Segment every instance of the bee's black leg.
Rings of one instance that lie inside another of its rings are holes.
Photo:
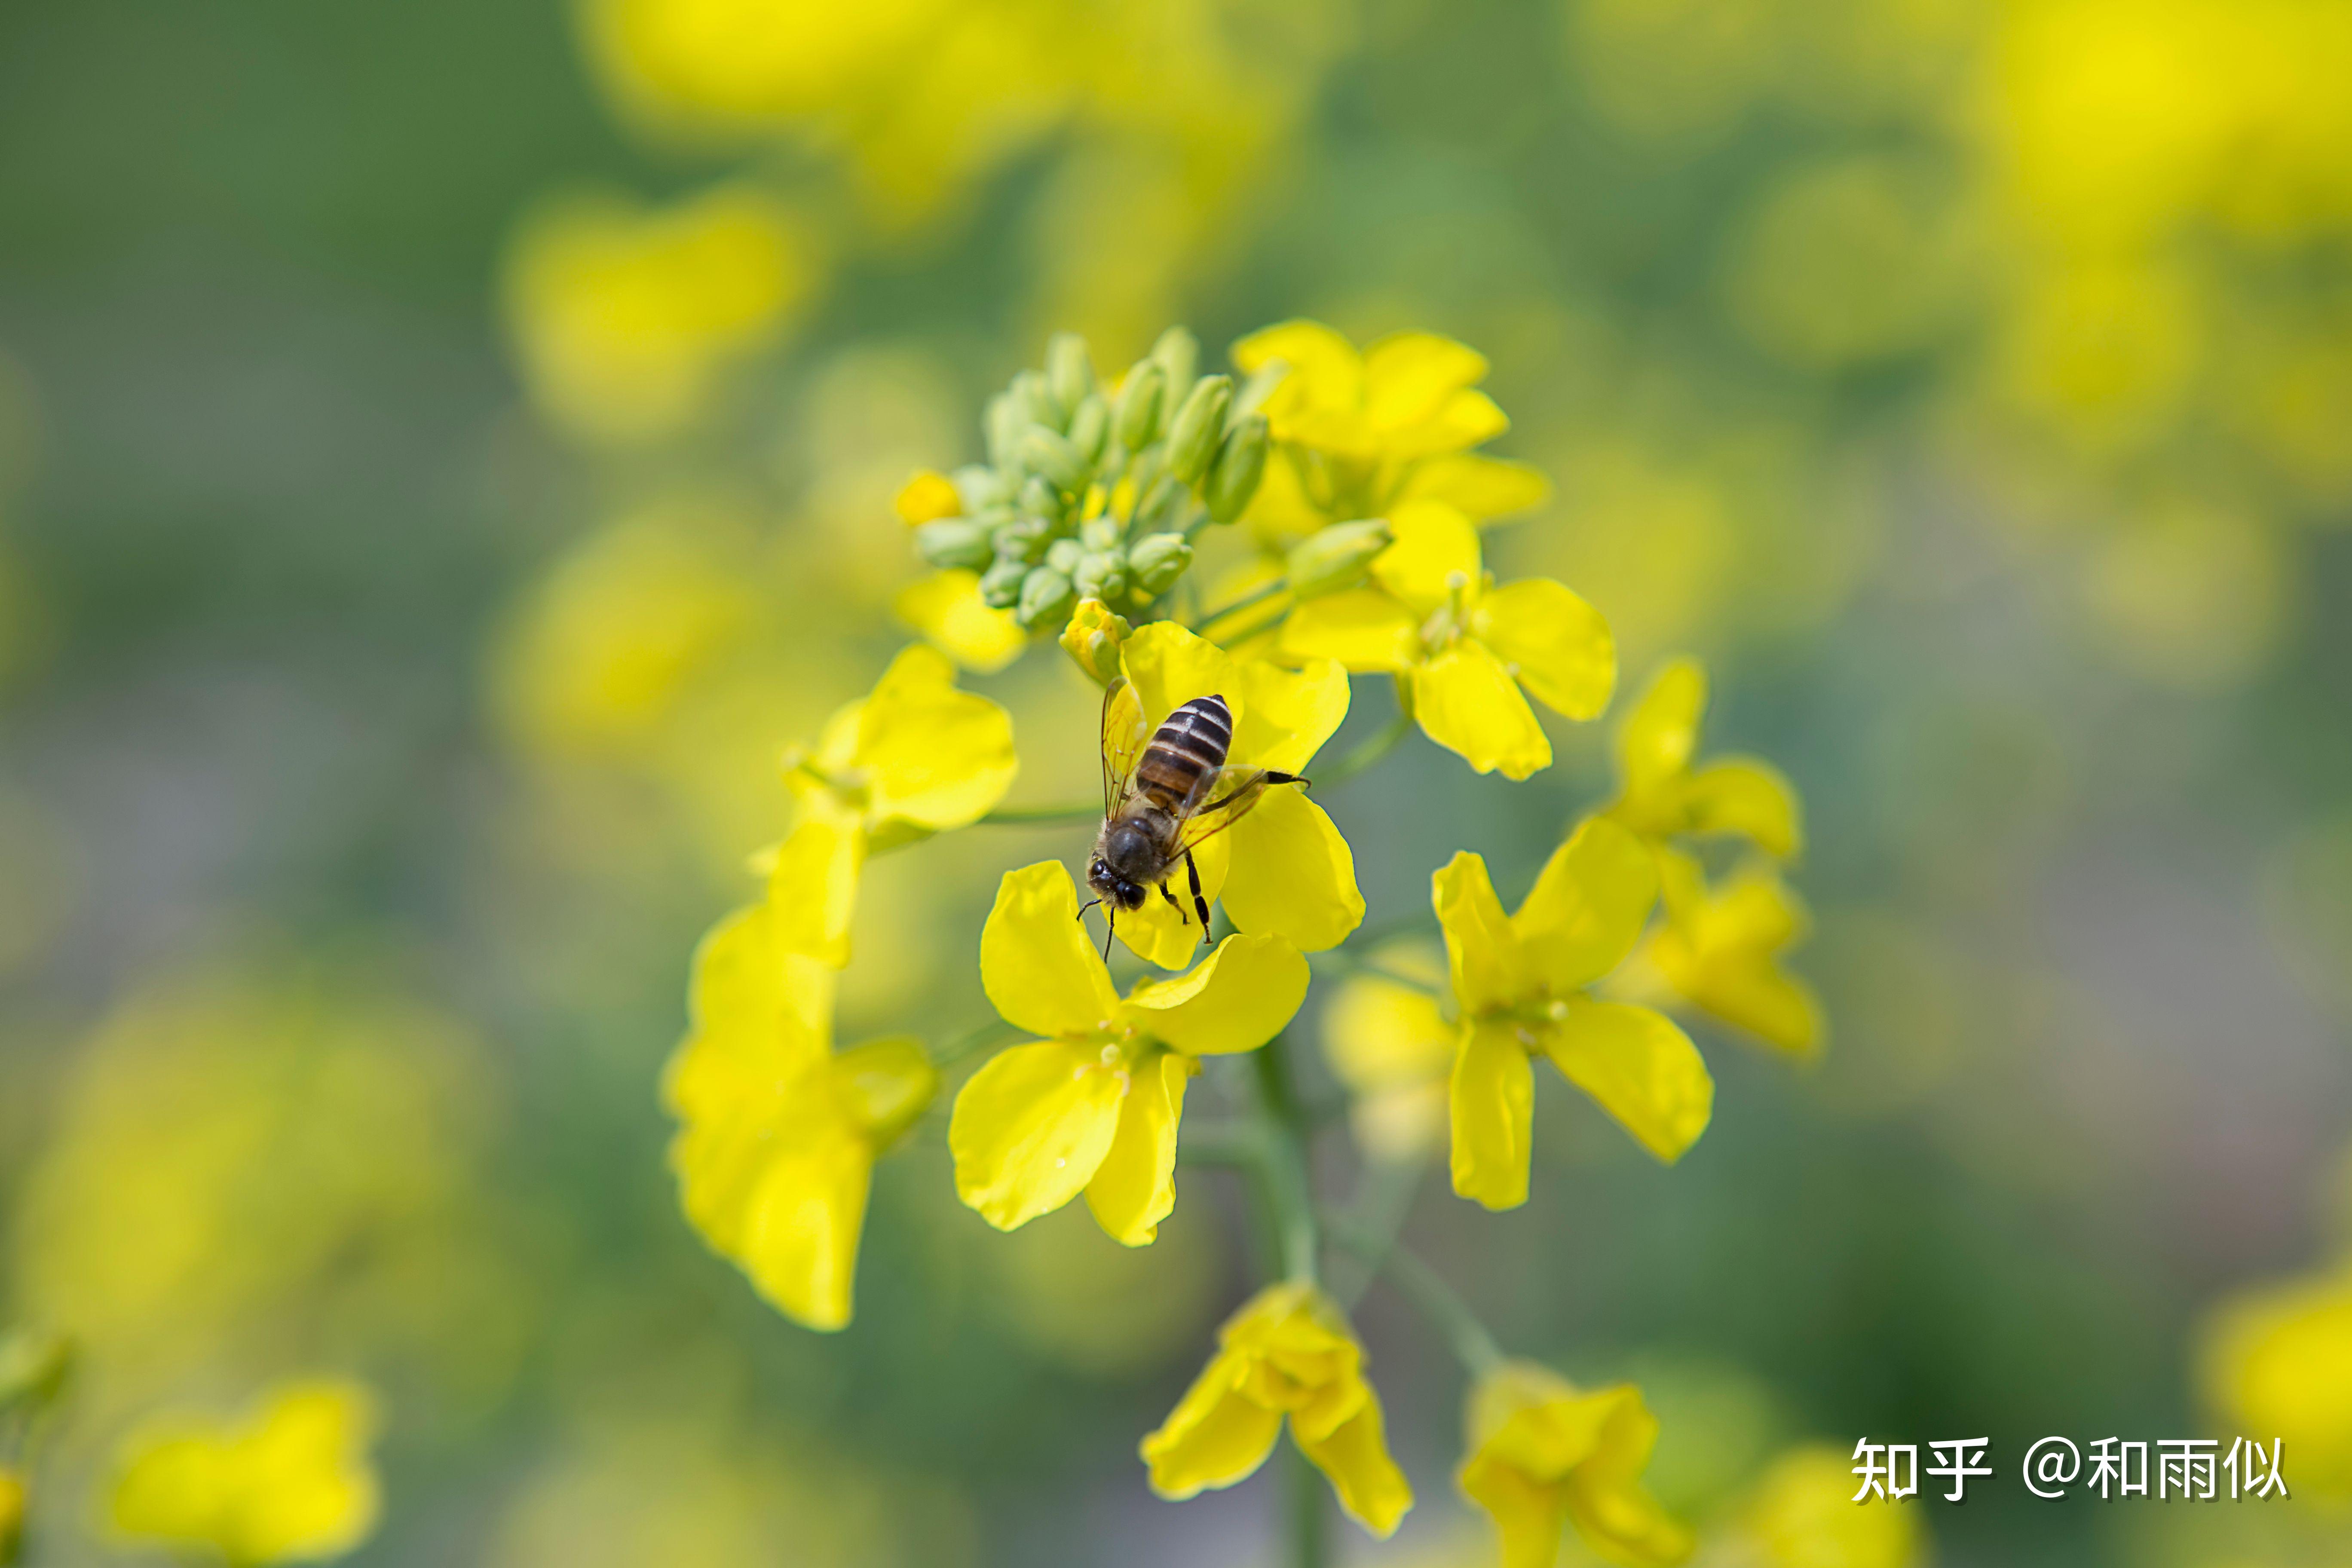
[[[1188,919],[1181,905],[1164,881],[1158,886],[1163,898],[1179,914],[1181,922]]]
[[[1203,930],[1202,942],[1204,945],[1211,944],[1210,910],[1202,892],[1201,881],[1192,851],[1187,848],[1185,856],[1192,896]]]

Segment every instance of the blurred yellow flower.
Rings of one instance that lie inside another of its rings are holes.
[[[1210,694],[1223,696],[1234,717],[1227,765],[1262,767],[1300,774],[1346,717],[1350,694],[1345,671],[1335,662],[1314,658],[1294,672],[1257,658],[1231,655],[1172,621],[1142,626],[1121,647],[1121,668],[1136,691],[1147,725],[1156,725],[1186,700]],[[1366,909],[1356,883],[1352,852],[1328,816],[1300,787],[1271,789],[1251,811],[1193,852],[1205,898],[1220,902],[1238,931],[1279,936],[1305,952],[1335,947],[1360,924]],[[1115,930],[1132,952],[1164,969],[1181,968],[1202,942],[1197,921],[1154,897],[1139,911],[1122,911]]]
[[[952,479],[932,468],[918,472],[899,490],[894,500],[894,511],[910,528],[928,521],[959,516],[963,511],[963,502]]]
[[[1220,1330],[1218,1351],[1160,1427],[1139,1445],[1154,1492],[1175,1500],[1234,1484],[1252,1474],[1272,1451],[1286,1415],[1300,1451],[1328,1478],[1344,1510],[1377,1536],[1388,1537],[1413,1502],[1409,1484],[1386,1450],[1380,1402],[1362,1373],[1363,1352],[1339,1306],[1309,1282],[1289,1281],[1268,1286],[1242,1306]]]
[[[2225,1302],[2206,1329],[2201,1367],[2209,1400],[2242,1436],[2281,1440],[2294,1460],[2293,1481],[2298,1495],[2332,1498],[2352,1497],[2352,1267],[2341,1267],[2327,1274],[2259,1289]]]
[[[1616,742],[1620,794],[1602,815],[1654,842],[1685,834],[1733,834],[1745,837],[1768,854],[1783,858],[1795,855],[1801,846],[1801,808],[1793,788],[1777,770],[1759,759],[1742,756],[1720,757],[1701,766],[1693,766],[1709,689],[1705,667],[1695,659],[1682,658],[1664,666],[1618,729]]]
[[[1658,855],[1666,921],[1651,934],[1628,967],[1653,969],[1671,991],[1697,1009],[1780,1050],[1804,1058],[1819,1051],[1823,1035],[1822,1011],[1810,986],[1782,967],[1780,957],[1810,935],[1811,917],[1802,900],[1769,862],[1750,862],[1711,888],[1698,861],[1677,850],[1664,849]]]
[[[1447,1079],[1455,1049],[1455,1029],[1431,992],[1373,973],[1352,973],[1334,988],[1321,1018],[1325,1058],[1350,1094],[1350,1125],[1356,1140],[1368,1154],[1386,1160],[1414,1159],[1435,1146],[1447,1123]],[[1376,950],[1371,958],[1380,968],[1434,989],[1443,986],[1445,966],[1433,946],[1417,942]]]
[[[1915,1502],[1891,1502],[1878,1497],[1861,1503],[1853,1502],[1855,1485],[1850,1453],[1824,1445],[1808,1445],[1780,1456],[1759,1482],[1727,1532],[1727,1561],[1765,1568],[1907,1568],[1925,1560],[1925,1542]]]
[[[1105,689],[1121,674],[1121,650],[1134,630],[1128,619],[1111,611],[1102,600],[1089,598],[1079,601],[1058,640],[1065,652],[1088,679]]]
[[[665,1079],[665,1100],[682,1125],[669,1151],[687,1215],[709,1246],[741,1267],[761,1294],[793,1320],[815,1330],[837,1330],[850,1321],[856,1262],[873,1163],[926,1110],[937,1092],[937,1076],[919,1042],[904,1037],[880,1038],[836,1054],[830,1044],[835,971],[786,947],[774,905],[739,910],[709,932],[694,960],[690,1032],[672,1058]]]
[[[944,569],[933,572],[899,591],[892,603],[896,617],[963,668],[991,674],[1011,665],[1028,646],[1028,636],[1013,613],[989,605],[982,596],[979,574],[964,569]]]
[[[1295,320],[1254,333],[1233,346],[1233,363],[1247,375],[1278,364],[1287,368],[1263,405],[1277,450],[1246,519],[1267,543],[1285,544],[1329,522],[1388,516],[1391,508],[1412,500],[1443,502],[1473,518],[1486,519],[1534,508],[1549,497],[1549,480],[1528,466],[1468,451],[1508,428],[1508,418],[1476,385],[1489,368],[1484,357],[1463,344],[1429,333],[1401,333],[1380,340],[1360,353],[1329,326]]]
[[[1104,1230],[1129,1247],[1149,1244],[1173,1206],[1176,1144],[1185,1088],[1202,1055],[1255,1050],[1286,1026],[1304,999],[1309,977],[1306,962],[1287,941],[1270,935],[1232,935],[1189,973],[1139,984],[1122,1001],[1079,921],[1075,886],[1061,863],[1048,860],[1004,875],[982,938],[982,977],[991,1003],[1009,1023],[1045,1038],[1003,1051],[975,1073],[958,1095],[949,1132],[960,1196],[994,1226],[1010,1230],[1084,1194]]]
[[[1587,991],[1625,958],[1641,933],[1658,893],[1654,858],[1645,845],[1613,822],[1588,821],[1550,857],[1520,910],[1506,918],[1480,856],[1463,851],[1433,877],[1433,903],[1445,937],[1453,992],[1463,1013],[1450,1088],[1453,1188],[1489,1208],[1515,1207],[1528,1197],[1533,1084],[1529,1057],[1540,1051],[1662,1161],[1675,1161],[1703,1131],[1711,1115],[1713,1083],[1696,1048],[1671,1019],[1643,1006],[1597,1001]]]
[[[494,670],[499,708],[514,731],[537,748],[561,754],[611,756],[644,748],[698,676],[742,642],[761,610],[760,596],[746,577],[750,529],[730,510],[689,499],[671,499],[636,510],[571,547],[529,591],[516,611]]]
[[[345,1381],[313,1381],[282,1385],[235,1425],[188,1415],[163,1416],[136,1430],[123,1444],[109,1510],[112,1528],[126,1536],[178,1549],[216,1552],[232,1568],[335,1558],[354,1550],[372,1532],[379,1511],[378,1484],[366,1453],[377,1426],[373,1400],[365,1388]]]
[[[0,1465],[0,1568],[16,1563],[22,1539],[28,1493],[24,1477],[14,1469]]]
[[[1680,1563],[1693,1549],[1692,1533],[1669,1517],[1640,1483],[1657,1435],[1657,1424],[1633,1384],[1584,1392],[1539,1364],[1514,1360],[1481,1375],[1470,1394],[1466,1425],[1470,1448],[1456,1476],[1461,1490],[1492,1517],[1500,1537],[1502,1568],[1552,1568],[1559,1560],[1563,1530],[1570,1521],[1591,1547],[1612,1563],[1652,1568]]]
[[[792,213],[755,185],[734,184],[714,188],[667,210],[646,210],[621,196],[585,195],[557,201],[527,220],[512,243],[504,287],[509,322],[532,395],[550,416],[584,437],[627,443],[670,434],[703,412],[724,371],[776,340],[816,286],[815,246]]]
[[[784,777],[799,808],[795,826],[773,851],[769,894],[785,946],[840,968],[848,963],[848,929],[864,860],[869,850],[891,848],[977,821],[1000,802],[1019,770],[1010,716],[993,700],[955,689],[954,664],[934,648],[916,644],[899,652],[868,696],[844,705],[827,721],[814,750],[794,749],[784,758]]]
[[[1476,771],[1523,780],[1552,762],[1550,744],[1520,688],[1567,718],[1589,721],[1606,708],[1615,679],[1615,652],[1608,624],[1591,605],[1557,581],[1529,578],[1497,588],[1483,565],[1477,531],[1460,510],[1438,501],[1401,504],[1391,516],[1396,541],[1371,563],[1372,585],[1318,597],[1297,606],[1283,628],[1282,647],[1292,655],[1335,658],[1351,670],[1389,670],[1397,676],[1400,695],[1429,738],[1465,757]]]

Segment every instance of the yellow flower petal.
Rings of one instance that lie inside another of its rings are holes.
[[[1093,1179],[1108,1152],[1118,1125],[1128,1074],[1122,1065],[1103,1061],[1104,1047],[1094,1041],[1054,1040],[1009,1048],[984,1065],[961,1090],[950,1119],[950,1142],[961,1198],[999,1229],[1009,1230],[1069,1202]]]
[[[1803,1447],[1782,1456],[1768,1471],[1727,1535],[1735,1558],[1777,1564],[1834,1563],[1843,1568],[1913,1568],[1927,1556],[1920,1508],[1877,1498],[1857,1505],[1852,1499],[1856,1486],[1850,1450],[1827,1445]]]
[[[1231,840],[1231,865],[1221,894],[1224,907],[1237,930],[1283,936],[1303,952],[1321,952],[1339,945],[1361,924],[1367,908],[1355,879],[1352,851],[1327,814],[1295,785],[1271,789],[1255,808],[1220,837]]]
[[[1566,1020],[1546,1032],[1545,1044],[1555,1064],[1660,1160],[1677,1160],[1704,1130],[1711,1115],[1713,1084],[1703,1060],[1686,1036],[1666,1017],[1646,1007],[1570,999]]]
[[[1490,1515],[1499,1537],[1501,1568],[1557,1568],[1567,1516],[1567,1501],[1563,1487],[1538,1483],[1518,1468],[1477,1453],[1465,1461],[1457,1475],[1457,1483],[1463,1493]]]
[[[1305,456],[1296,447],[1278,446],[1271,452],[1261,484],[1242,521],[1262,548],[1283,550],[1334,520],[1309,496],[1300,468]]]
[[[1582,823],[1548,860],[1529,895],[1511,919],[1511,926],[1537,973],[1557,992],[1583,988],[1618,967],[1638,941],[1656,900],[1659,883],[1655,859],[1643,841],[1616,823],[1596,818]]]
[[[1105,1026],[1118,1011],[1118,999],[1103,962],[1077,918],[1077,899],[1067,870],[1059,861],[1044,861],[1004,874],[980,941],[982,989],[1002,1016],[1019,1028],[1041,1036],[1089,1034]]]
[[[1252,1474],[1265,1460],[1280,1434],[1282,1413],[1244,1396],[1239,1388],[1245,1371],[1241,1356],[1223,1352],[1213,1357],[1165,1422],[1142,1440],[1139,1451],[1150,1468],[1150,1485],[1156,1495],[1176,1500],[1190,1499],[1204,1489],[1232,1485]]]
[[[845,967],[850,958],[849,931],[868,842],[863,824],[825,804],[824,795],[810,795],[798,822],[779,847],[769,878],[768,898],[775,940],[784,951],[804,954],[836,969]]]
[[[1768,854],[1785,859],[1796,854],[1801,846],[1801,813],[1795,791],[1780,771],[1759,760],[1741,757],[1718,758],[1692,773],[1683,788],[1684,832],[1723,833],[1745,836]]]
[[[828,968],[786,953],[776,932],[776,914],[771,906],[756,905],[737,910],[715,924],[694,953],[688,1002],[691,1027],[679,1061],[697,1057],[737,1064],[740,1070],[770,1077],[820,1062],[828,1047],[834,976]]]
[[[1321,1438],[1299,1436],[1300,1451],[1330,1480],[1343,1510],[1380,1539],[1390,1537],[1413,1502],[1411,1488],[1386,1448],[1381,1405],[1367,1384],[1363,1404],[1358,1413]]]
[[[1237,730],[1243,720],[1239,691],[1225,689],[1232,679],[1232,659],[1214,644],[1173,621],[1156,621],[1139,627],[1121,648],[1121,668],[1136,689],[1148,722],[1155,727],[1183,702],[1202,695],[1223,695],[1234,706]]]
[[[1423,500],[1448,504],[1474,520],[1482,521],[1535,509],[1551,499],[1551,485],[1545,474],[1529,465],[1466,452],[1431,457],[1412,466],[1405,477],[1392,504]]]
[[[1166,884],[1176,902],[1162,897],[1157,888],[1150,889],[1142,909],[1118,911],[1113,924],[1119,941],[1139,957],[1162,969],[1180,970],[1194,962],[1204,950],[1203,931],[1197,919],[1189,878],[1181,858],[1173,868]],[[1230,869],[1233,835],[1230,831],[1207,838],[1192,854],[1201,879],[1202,895],[1214,909],[1225,886]]]
[[[1601,614],[1563,584],[1546,579],[1528,579],[1489,592],[1479,602],[1472,618],[1472,633],[1507,664],[1528,691],[1562,716],[1580,721],[1595,718],[1607,707],[1615,682],[1616,660],[1612,635]]]
[[[1281,628],[1281,647],[1293,657],[1333,658],[1351,671],[1404,670],[1415,660],[1419,650],[1418,621],[1410,609],[1385,592],[1367,586],[1313,598],[1295,607]]]
[[[1312,757],[1339,727],[1349,711],[1350,693],[1346,670],[1339,661],[1316,658],[1295,671],[1258,659],[1234,659],[1223,674],[1223,694],[1234,704],[1235,719],[1229,761],[1235,764],[1265,767],[1293,773],[1306,773]]]
[[[1208,959],[1185,974],[1137,985],[1125,1003],[1122,1018],[1178,1050],[1195,1056],[1256,1049],[1286,1026],[1303,1003],[1309,980],[1308,965],[1293,944],[1277,936],[1236,935],[1226,938]]]
[[[869,821],[901,818],[932,829],[948,829],[974,822],[1000,802],[1018,771],[1010,716],[989,699],[953,688],[954,668],[943,654],[919,644],[901,651],[866,700],[859,719],[856,758],[869,794]]]
[[[1181,1115],[1186,1085],[1197,1065],[1177,1052],[1155,1051],[1136,1066],[1108,1152],[1085,1189],[1088,1206],[1106,1233],[1127,1247],[1140,1247],[1155,1240],[1159,1223],[1171,1212],[1175,1200],[1174,1172]]]
[[[1506,432],[1511,424],[1507,415],[1483,392],[1466,388],[1450,395],[1429,418],[1391,435],[1383,443],[1384,454],[1393,458],[1407,459],[1460,452]]]
[[[1374,560],[1370,571],[1379,585],[1421,617],[1448,605],[1455,595],[1478,588],[1482,581],[1481,548],[1475,528],[1459,510],[1440,503],[1422,501],[1397,506],[1390,515],[1395,541]]]
[[[1489,369],[1484,356],[1457,342],[1432,333],[1406,332],[1385,337],[1368,347],[1363,358],[1365,411],[1372,423],[1385,432],[1405,429],[1438,418],[1454,395],[1482,381]]]
[[[1534,1363],[1509,1362],[1482,1376],[1473,1393],[1467,1424],[1473,1447],[1457,1477],[1465,1492],[1490,1510],[1502,1534],[1507,1565],[1553,1563],[1564,1517],[1573,1519],[1589,1542],[1611,1562],[1664,1568],[1689,1554],[1691,1536],[1662,1510],[1640,1484],[1657,1431],[1637,1389],[1627,1384],[1587,1393]]]
[[[1698,727],[1707,702],[1707,679],[1703,666],[1691,659],[1677,659],[1660,670],[1618,731],[1617,742],[1619,768],[1628,803],[1649,798],[1688,767],[1696,745]]]
[[[1481,856],[1464,850],[1433,876],[1433,904],[1446,942],[1451,986],[1459,1005],[1468,1016],[1511,1006],[1530,994],[1536,981],[1517,933],[1502,910]]]
[[[777,1142],[790,1148],[772,1155],[759,1166],[761,1176],[730,1226],[698,1226],[720,1250],[735,1258],[762,1296],[803,1326],[831,1332],[847,1325],[853,1314],[852,1290],[874,1156],[873,1147],[842,1121],[814,1121],[776,1126]],[[690,1218],[698,1211],[689,1188],[688,1207]],[[732,1228],[724,1246],[716,1237]]]
[[[988,605],[980,595],[978,574],[963,569],[941,569],[916,581],[897,594],[892,607],[896,617],[964,668],[984,673],[1001,670],[1016,659],[1028,645],[1028,636],[1013,613]]]
[[[1553,756],[1549,742],[1528,704],[1499,659],[1481,644],[1465,640],[1448,647],[1408,675],[1413,715],[1428,738],[1464,757],[1479,773],[1497,771],[1517,782],[1549,765]]]
[[[1491,1209],[1511,1208],[1526,1202],[1530,1172],[1533,1088],[1528,1052],[1518,1026],[1504,1022],[1479,1022],[1465,1026],[1450,1081],[1451,1171],[1454,1193]]]
[[[1324,323],[1300,319],[1265,328],[1234,343],[1230,352],[1232,362],[1245,375],[1253,374],[1277,359],[1291,367],[1285,385],[1298,384],[1293,396],[1307,395],[1320,403],[1360,406],[1363,397],[1363,360],[1347,338]]]
[[[247,1564],[337,1557],[354,1550],[373,1530],[380,1505],[378,1483],[367,1455],[377,1424],[374,1400],[364,1386],[345,1381],[317,1380],[282,1385],[236,1425],[176,1415],[152,1420],[126,1439],[110,1507],[112,1525],[125,1535]]]
[[[898,490],[893,507],[902,521],[911,527],[930,521],[959,516],[963,509],[953,481],[935,470],[925,469],[917,473]]]

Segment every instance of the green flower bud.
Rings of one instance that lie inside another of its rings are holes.
[[[1128,563],[1137,586],[1147,595],[1156,596],[1171,588],[1188,568],[1194,553],[1192,546],[1179,532],[1152,533],[1138,541],[1129,552]]]
[[[1030,423],[1042,425],[1057,431],[1065,427],[1066,412],[1057,405],[1050,391],[1045,378],[1035,371],[1024,371],[1018,374],[1010,384],[1009,392],[1014,403]]]
[[[1234,388],[1230,376],[1213,375],[1198,381],[1173,419],[1169,440],[1169,469],[1183,484],[1199,486],[1217,452]]]
[[[1202,491],[1213,521],[1227,524],[1240,516],[1254,497],[1264,473],[1269,446],[1268,425],[1265,415],[1252,414],[1244,418],[1223,442]]]
[[[999,469],[1008,468],[1016,462],[1019,439],[1030,422],[1020,402],[1010,393],[1000,393],[991,398],[986,406],[983,426],[987,453],[991,465]]]
[[[1168,383],[1167,373],[1160,364],[1147,358],[1131,369],[1121,387],[1114,424],[1119,443],[1131,453],[1150,446],[1158,435],[1162,402]]]
[[[996,609],[1012,609],[1018,602],[1031,567],[1019,560],[1001,559],[982,575],[979,591],[984,603]]]
[[[1033,475],[1024,482],[1018,497],[1018,505],[1023,511],[1034,517],[1058,519],[1063,512],[1065,502],[1063,496],[1049,481]]]
[[[1080,597],[1111,601],[1125,595],[1129,579],[1128,564],[1121,555],[1114,552],[1094,552],[1085,554],[1072,577]]]
[[[1000,560],[1018,562],[1025,565],[1034,563],[1042,557],[1054,532],[1053,525],[1045,519],[1022,515],[996,529],[992,541],[994,553]]]
[[[1160,531],[1174,524],[1184,507],[1189,492],[1171,475],[1163,475],[1143,492],[1143,498],[1135,510],[1136,526],[1147,532]]]
[[[1099,395],[1091,393],[1082,401],[1071,422],[1069,443],[1090,471],[1098,464],[1107,444],[1110,425],[1109,408]]]
[[[1171,406],[1191,393],[1197,373],[1199,350],[1198,341],[1183,326],[1171,326],[1163,332],[1155,343],[1150,356],[1162,366],[1167,378],[1167,398]]]
[[[1036,475],[1045,479],[1063,492],[1075,495],[1082,491],[1090,477],[1091,464],[1084,459],[1069,439],[1055,432],[1040,426],[1030,429],[1023,437],[1021,451],[1023,462]]]
[[[1047,548],[1044,557],[1044,564],[1066,574],[1074,574],[1079,562],[1087,553],[1087,547],[1077,539],[1066,537],[1055,540]]]
[[[968,465],[955,470],[950,477],[957,490],[966,515],[977,516],[991,507],[1011,501],[1013,489],[993,468],[982,465]]]
[[[1362,580],[1371,561],[1393,541],[1393,531],[1385,520],[1366,520],[1334,524],[1324,528],[1296,545],[1287,554],[1286,572],[1291,592],[1301,600],[1352,587]]]
[[[1066,418],[1075,415],[1083,400],[1095,387],[1095,377],[1085,340],[1074,333],[1056,333],[1047,344],[1045,382],[1054,402]]]
[[[1070,578],[1060,572],[1042,566],[1031,570],[1021,586],[1015,616],[1024,626],[1033,630],[1047,623],[1064,621],[1075,605],[1077,597]]]
[[[995,555],[991,532],[972,519],[940,519],[919,525],[914,531],[915,547],[923,559],[937,567],[979,570],[987,566]]]
[[[1077,536],[1087,549],[1097,551],[1113,549],[1124,543],[1126,530],[1118,519],[1107,513],[1088,520],[1081,526]]]

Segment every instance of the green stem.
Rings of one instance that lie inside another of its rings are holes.
[[[1412,715],[1401,709],[1383,728],[1330,766],[1317,773],[1313,781],[1318,784],[1328,785],[1344,782],[1365,771],[1386,755],[1411,732],[1414,722]]]
[[[1324,1568],[1329,1558],[1328,1484],[1297,1444],[1295,1432],[1291,1441],[1285,1445],[1286,1476],[1294,1568]]]
[[[1286,577],[1279,577],[1203,616],[1194,629],[1204,634],[1209,626],[1219,620],[1255,606],[1287,591],[1288,585]]]
[[[1345,1224],[1328,1227],[1333,1241],[1377,1268],[1447,1342],[1455,1355],[1474,1376],[1486,1374],[1506,1359],[1491,1333],[1439,1273],[1401,1244],[1365,1234]]]
[[[1367,975],[1440,1000],[1447,994],[1445,985],[1396,971],[1353,950],[1352,941],[1349,946],[1332,949],[1312,955],[1310,961],[1320,960],[1348,973]]]
[[[982,1025],[943,1046],[930,1056],[934,1068],[946,1068],[971,1055],[1022,1035],[1024,1031],[1001,1019],[996,1019]]]
[[[1351,1203],[1347,1228],[1362,1241],[1373,1255],[1354,1257],[1360,1271],[1350,1283],[1331,1288],[1330,1294],[1343,1310],[1351,1311],[1396,1244],[1425,1173],[1425,1162],[1419,1155],[1409,1158],[1373,1162],[1360,1177],[1357,1193]]]
[[[1265,1147],[1262,1174],[1285,1275],[1289,1280],[1312,1283],[1317,1279],[1318,1235],[1307,1161],[1308,1131],[1302,1107],[1289,1074],[1282,1034],[1254,1053]]]
[[[1099,820],[1104,814],[1098,805],[1091,804],[1000,808],[985,815],[978,820],[982,826],[1021,826],[1064,825]]]

